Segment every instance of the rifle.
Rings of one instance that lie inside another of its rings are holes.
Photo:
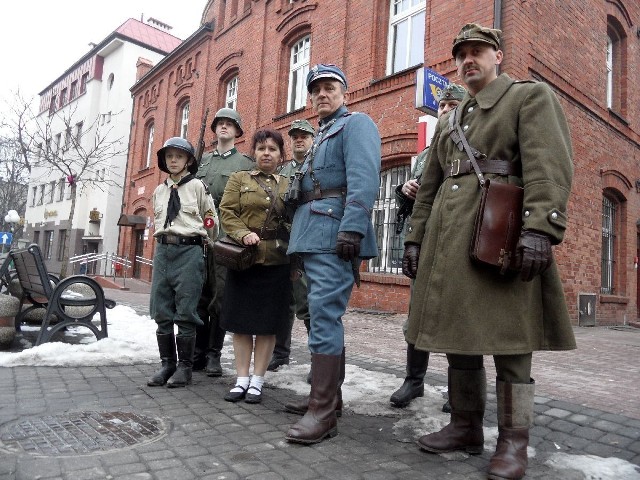
[[[198,166],[200,165],[202,156],[204,152],[205,145],[204,141],[204,137],[207,125],[207,120],[209,111],[209,107],[205,111],[202,121],[199,138],[196,151],[196,155],[195,155]]]
[[[400,207],[396,213],[396,234],[398,235],[402,233],[406,219],[411,216],[414,204],[414,200],[407,197]],[[415,179],[421,184],[421,174]]]

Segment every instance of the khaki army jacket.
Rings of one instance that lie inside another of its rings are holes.
[[[276,265],[290,263],[285,251],[288,245],[288,232],[291,226],[286,223],[284,216],[284,203],[283,198],[288,186],[287,178],[277,174],[266,174],[258,170],[234,172],[227,183],[220,206],[220,217],[223,229],[227,235],[239,243],[242,243],[242,238],[256,229],[260,229],[264,226],[265,230],[269,232],[279,231],[278,238],[262,240],[258,246],[258,258],[256,263],[262,263],[266,265]],[[267,214],[270,209],[272,194],[276,194],[276,203],[267,222]],[[265,191],[255,178],[270,188],[270,192]]]
[[[167,212],[171,189],[175,183],[168,177],[164,182],[157,186],[152,197],[154,213],[154,224],[155,228],[154,237],[164,234],[187,236],[196,236],[209,237],[212,241],[218,237],[219,229],[219,219],[214,207],[213,200],[205,184],[201,181],[195,178],[177,188],[180,199],[180,211],[172,223],[164,227],[167,216]]]

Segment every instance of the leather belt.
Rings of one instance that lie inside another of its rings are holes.
[[[480,169],[483,174],[491,174],[506,175],[521,176],[521,172],[520,163],[512,162],[506,160],[488,159],[477,159],[477,163]],[[444,179],[452,176],[467,175],[465,174],[475,173],[470,160],[462,160],[456,159],[451,165],[444,170]]]
[[[162,234],[157,237],[158,242],[162,244],[185,245],[203,245],[203,237],[199,236],[185,236],[166,234]]]
[[[306,203],[315,200],[327,198],[331,198],[346,197],[347,192],[346,188],[332,188],[330,189],[309,191],[305,192],[301,192],[300,197],[300,203]]]

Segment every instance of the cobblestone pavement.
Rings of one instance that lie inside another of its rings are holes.
[[[306,447],[286,443],[283,434],[299,417],[284,412],[283,406],[291,397],[290,391],[267,384],[262,405],[232,404],[221,400],[235,379],[229,375],[214,380],[197,371],[192,386],[175,389],[146,387],[145,378],[155,370],[154,364],[97,368],[27,367],[0,368],[0,479],[141,479],[394,479],[482,479],[492,452],[490,445],[482,455],[470,457],[464,454],[432,455],[420,452],[413,443],[397,436],[398,421],[411,422],[413,411],[398,410],[395,415],[361,415],[347,409],[339,422],[339,436],[318,445]],[[534,354],[534,374],[537,386],[535,410],[537,414],[529,443],[535,454],[530,460],[526,479],[579,479],[640,478],[640,467],[614,477],[603,471],[589,477],[577,469],[561,470],[551,463],[555,452],[606,457],[640,465],[640,413],[639,390],[640,331],[626,328],[575,328],[579,349],[573,352],[542,352]],[[345,316],[347,362],[372,372],[384,372],[403,377],[404,347],[401,331],[403,316],[351,311]],[[135,308],[139,314],[148,313],[148,295],[132,288],[128,291],[107,290],[107,296]],[[426,382],[438,386],[446,385],[446,362],[443,355],[432,355]],[[308,363],[304,327],[296,321],[293,338],[292,363]],[[489,392],[485,427],[496,427],[495,396]],[[486,365],[489,378],[494,366]]]

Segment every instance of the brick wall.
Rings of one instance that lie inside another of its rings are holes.
[[[180,100],[190,98],[189,140],[196,141],[204,108],[210,107],[210,119],[222,104],[224,80],[239,72],[238,108],[246,135],[236,144],[240,151],[248,152],[251,133],[261,127],[275,127],[284,132],[294,118],[316,119],[310,107],[287,114],[286,108],[289,47],[304,34],[311,34],[311,63],[336,63],[345,69],[350,83],[349,109],[368,113],[378,125],[382,137],[383,169],[409,162],[417,143],[416,122],[421,113],[414,108],[415,70],[385,77],[385,69],[389,11],[389,0],[300,0],[248,1],[228,2],[222,23],[219,1],[210,1],[204,17],[214,25],[213,31],[203,30],[164,61],[132,89],[135,101],[127,183],[123,212],[151,215],[150,195],[163,177],[155,166],[155,151],[161,147],[164,139],[177,134]],[[502,0],[501,18],[505,58],[501,70],[518,79],[534,78],[548,82],[557,93],[569,121],[574,149],[575,175],[565,242],[555,249],[573,322],[578,324],[578,294],[597,293],[597,321],[599,325],[625,323],[638,317],[638,274],[632,264],[638,248],[636,223],[640,218],[640,196],[634,184],[640,177],[640,139],[637,121],[640,116],[640,94],[635,83],[640,69],[639,42],[634,30],[640,19],[640,5],[629,1],[610,2],[575,0],[559,2],[528,2]],[[461,25],[468,22],[494,24],[494,1],[468,0],[461,2],[431,0],[427,2],[425,65],[459,82],[450,53],[452,38]],[[611,188],[622,201],[615,295],[600,296],[600,278],[602,189]],[[617,113],[606,109],[604,68],[608,14],[618,19],[626,36],[626,104]],[[363,272],[362,288],[354,290],[351,306],[369,309],[406,312],[409,298],[409,280],[395,275],[380,275]],[[145,127],[152,118],[156,125],[151,169],[141,169],[146,139]],[[133,229],[126,227],[121,235],[121,252],[132,252]],[[153,241],[145,241],[144,257],[152,258]],[[205,137],[210,149],[215,138],[208,128]],[[141,275],[150,279],[150,270],[145,267]]]

